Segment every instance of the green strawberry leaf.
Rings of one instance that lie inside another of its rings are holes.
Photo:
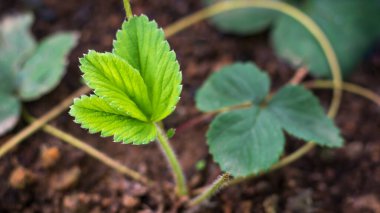
[[[380,25],[377,23],[380,18],[380,2],[376,0],[348,0],[342,1],[320,0],[310,0],[305,2],[301,9],[317,23],[325,33],[333,47],[337,55],[344,76],[350,74],[366,52],[380,35]],[[306,65],[315,76],[322,77],[331,77],[331,72],[327,62],[326,57],[319,44],[311,34],[302,25],[292,18],[283,15],[278,18],[275,24],[272,34],[272,43],[278,55],[288,61],[295,66]]]
[[[18,96],[23,100],[29,101],[37,99],[57,86],[64,74],[66,62],[66,57],[72,48],[76,45],[78,36],[73,33],[60,33],[48,37],[41,42],[31,58],[28,59],[22,69],[17,74]]]
[[[213,73],[198,92],[196,101],[199,108],[205,111],[218,109],[250,101],[251,105],[244,105],[245,109],[229,107],[226,112],[217,116],[212,122],[207,134],[207,139],[211,154],[223,170],[235,176],[244,176],[266,170],[277,161],[283,152],[284,144],[283,130],[306,141],[312,141],[320,145],[331,147],[339,147],[343,145],[343,141],[338,130],[332,121],[325,114],[317,98],[309,91],[299,86],[286,86],[278,91],[268,102],[266,97],[269,90],[269,78],[251,64],[243,65],[239,63],[224,68],[219,72]]]
[[[117,32],[117,38],[114,44],[113,53],[98,53],[92,50],[80,60],[83,77],[90,88],[94,89],[95,96],[83,97],[75,102],[70,112],[76,121],[91,132],[100,132],[104,136],[114,135],[114,140],[126,143],[145,144],[155,139],[157,133],[155,123],[167,117],[174,109],[179,99],[182,78],[175,53],[171,50],[162,30],[158,28],[156,22],[148,20],[147,16],[135,16],[123,23],[122,29]]]
[[[155,139],[156,135],[156,129],[153,123],[148,123],[130,117],[127,113],[110,106],[108,102],[102,98],[93,95],[91,96],[83,96],[79,99],[75,99],[69,113],[75,117],[75,122],[81,124],[82,128],[89,129],[90,133],[95,133],[100,132],[102,137],[114,136],[114,141],[117,142],[140,144],[145,144]]]
[[[248,35],[260,32],[268,28],[276,18],[278,14],[276,11],[264,9],[248,8],[238,9],[224,12],[220,14],[214,16],[210,18],[210,22],[214,25],[221,31],[226,33],[230,33],[240,35]],[[220,2],[227,1],[232,2],[237,0],[203,0],[204,5],[208,6]]]
[[[284,149],[284,136],[278,123],[274,117],[266,110],[262,110],[255,106],[248,109],[242,109],[229,112],[218,115],[213,121],[207,134],[207,139],[211,154],[216,162],[220,165],[221,169],[235,176],[245,176],[269,169],[271,165],[278,161]]]
[[[263,72],[252,63],[235,63],[225,67],[211,76],[198,91],[196,97],[196,103],[199,110],[207,112],[218,110],[228,107],[249,102],[253,103],[254,102],[259,103],[268,95],[270,83],[268,75]]]
[[[139,72],[131,66],[123,59],[111,53],[99,53],[91,51],[81,59],[81,69],[84,73],[83,77],[89,87],[93,89],[97,95],[102,97],[115,107],[127,113],[131,117],[147,122],[151,112],[151,104],[148,95],[146,86]]]
[[[153,21],[149,21],[147,17],[143,16],[135,16],[123,24],[122,29],[117,32],[117,38],[114,44],[114,53],[124,59],[133,67],[139,71],[147,86],[148,92],[152,106],[152,112],[150,120],[155,121],[159,121],[166,117],[173,112],[178,101],[180,93],[182,88],[181,83],[182,78],[175,52],[170,50],[169,43],[165,40],[165,36],[163,30],[158,28],[157,23]]]
[[[278,91],[268,103],[267,108],[277,119],[280,124],[286,131],[292,135],[307,141],[312,141],[320,145],[331,147],[340,147],[343,145],[343,141],[339,134],[339,129],[334,124],[332,120],[326,116],[318,100],[311,92],[300,86],[286,86],[279,91]]]
[[[20,69],[22,65],[25,61],[31,54],[34,50],[35,46],[35,41],[30,32],[31,25],[33,21],[33,16],[30,14],[26,14],[22,15],[17,15],[5,17],[0,23],[0,91],[6,91],[10,92],[14,89],[15,79],[16,72]]]
[[[19,100],[15,97],[12,96],[8,94],[4,94],[0,93],[0,135],[2,135],[13,128],[16,124],[19,118],[21,106]]]

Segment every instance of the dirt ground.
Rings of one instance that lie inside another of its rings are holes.
[[[78,150],[54,137],[42,132],[38,132],[26,140],[12,152],[0,160],[0,212],[182,212],[172,193],[172,177],[160,152],[155,143],[143,146],[122,145],[89,133],[79,127],[65,111],[50,124],[76,136],[128,166],[141,172],[153,179],[159,181],[159,188],[151,190],[121,175]],[[201,209],[193,212],[272,212],[276,209],[280,212],[344,212],[348,213],[365,212],[380,212],[380,107],[360,97],[346,93],[336,121],[347,141],[344,148],[331,150],[318,148],[290,166],[257,179],[222,191]],[[51,33],[63,30],[71,30],[80,32],[81,36],[79,44],[70,55],[67,73],[58,88],[38,101],[24,104],[26,108],[35,116],[41,116],[71,93],[81,86],[77,59],[90,49],[110,52],[115,33],[125,18],[121,0],[16,0],[0,0],[0,16],[28,10],[32,10],[36,17],[32,32],[39,39]],[[187,121],[200,114],[194,106],[194,95],[197,89],[211,72],[236,60],[245,61],[254,61],[261,68],[268,71],[274,83],[275,88],[287,82],[295,71],[276,57],[268,41],[268,32],[255,36],[243,37],[221,34],[206,22],[202,22],[170,38],[169,42],[176,52],[183,71],[184,87],[181,100],[177,109],[165,122],[167,127],[181,127]],[[215,179],[221,172],[208,154],[204,136],[208,126],[208,121],[194,127],[182,128],[172,141],[192,188],[197,188]],[[135,13],[144,13],[164,27],[175,21],[202,8],[200,0],[181,1],[177,0],[134,0],[133,9]],[[348,81],[360,84],[380,94],[380,42],[366,56]],[[9,180],[11,173],[20,168],[30,176],[31,181],[22,189],[14,189],[10,184]],[[61,155],[49,168],[40,157],[42,151],[52,150],[53,155]],[[316,91],[326,109],[331,99],[331,91]],[[289,137],[286,152],[291,152],[304,143]],[[21,121],[15,130],[0,139],[0,145],[27,125]],[[195,163],[200,160],[207,160],[206,168],[200,171],[195,168]]]

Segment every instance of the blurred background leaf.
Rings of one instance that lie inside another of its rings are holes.
[[[18,94],[20,98],[27,101],[36,99],[53,89],[60,81],[64,73],[66,62],[66,56],[76,44],[78,39],[78,35],[74,33],[58,33],[47,38],[42,41],[31,58],[27,60],[22,70],[18,73],[17,80],[19,86],[18,89]]]
[[[30,55],[34,51],[36,43],[30,32],[31,25],[33,21],[33,16],[30,14],[24,14],[22,15],[18,15],[10,16],[3,18],[0,24],[0,78],[1,82],[0,85],[0,89],[2,92],[7,91],[12,91],[14,88],[14,77],[16,73],[20,68],[25,61]]]
[[[376,0],[338,0],[334,1],[328,0],[310,0],[303,1],[300,8],[316,22],[326,34],[336,52],[344,76],[347,76],[359,62],[380,34],[380,26],[378,22],[380,19],[380,1]],[[285,15],[281,15],[276,22],[272,35],[272,39],[273,45],[278,55],[288,61],[295,66],[307,65],[311,72],[318,77],[331,77],[330,70],[323,52],[319,45],[311,34],[295,20]]]
[[[349,75],[372,45],[380,36],[380,1],[378,0],[304,0],[288,0],[287,2],[297,7],[311,17],[323,30],[330,41],[337,55],[344,76]],[[272,26],[273,27],[271,39],[273,46],[279,57],[283,58],[295,67],[302,66],[307,66],[312,74],[317,77],[331,77],[330,69],[327,63],[326,58],[320,46],[312,35],[300,24],[291,17],[270,10],[245,8],[226,12],[209,19],[212,23],[222,32],[246,36],[260,32]],[[238,1],[236,0],[203,0],[204,4],[207,5],[223,1]]]
[[[260,9],[248,8],[246,9],[241,9],[229,11],[212,17],[210,20],[212,24],[216,26],[220,31],[240,35],[248,35],[260,32],[268,28],[276,18],[278,14],[277,12],[270,10]],[[215,3],[226,1],[232,2],[237,0],[203,0],[204,5],[208,6]]]
[[[17,98],[8,94],[0,93],[0,135],[2,135],[14,127],[18,120],[20,112],[20,103]]]

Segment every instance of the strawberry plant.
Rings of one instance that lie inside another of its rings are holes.
[[[112,136],[115,142],[137,145],[144,145],[156,140],[159,144],[172,170],[176,183],[177,195],[188,195],[188,189],[182,169],[168,140],[176,132],[172,129],[165,132],[162,121],[173,112],[180,97],[182,76],[176,56],[166,40],[164,32],[157,24],[144,15],[134,16],[131,11],[129,1],[125,0],[124,4],[127,12],[127,19],[116,34],[112,52],[101,53],[91,50],[80,59],[80,67],[86,84],[93,90],[93,94],[75,99],[69,113],[74,117],[76,122],[91,133],[99,133],[104,137]],[[204,200],[216,192],[230,176],[238,178],[268,171],[280,158],[284,151],[285,141],[285,132],[295,137],[321,146],[333,148],[343,146],[343,140],[338,129],[332,120],[325,115],[323,108],[316,97],[304,87],[290,84],[283,87],[276,91],[270,92],[270,80],[267,74],[250,62],[232,64],[211,75],[197,93],[196,104],[199,110],[215,117],[210,125],[207,135],[207,143],[214,159],[225,173],[213,186],[201,194],[198,200],[188,205],[192,205]]]
[[[223,68],[211,76],[200,89],[196,97],[197,108],[204,112],[220,112],[212,122],[207,134],[207,142],[214,159],[224,171],[236,176],[246,176],[267,170],[278,161],[284,150],[285,140],[283,131],[302,140],[311,141],[322,146],[331,147],[339,147],[343,145],[343,141],[332,120],[326,116],[318,100],[311,92],[300,86],[290,85],[285,86],[275,93],[270,95],[270,81],[268,75],[251,63],[237,63]]]
[[[137,145],[146,144],[158,138],[169,160],[178,182],[178,193],[186,194],[187,190],[184,184],[184,177],[174,153],[168,143],[167,135],[162,129],[160,122],[174,111],[182,88],[181,83],[182,76],[176,56],[165,39],[164,33],[154,21],[150,21],[146,16],[130,16],[129,20],[123,23],[122,29],[117,32],[112,53],[99,53],[92,50],[80,60],[83,77],[88,86],[94,90],[94,95],[84,96],[75,100],[70,112],[76,122],[81,124],[83,128],[87,128],[92,133],[100,132],[102,136],[113,136],[115,142],[129,143]]]
[[[65,64],[65,58],[69,51],[75,46],[77,39],[77,35],[73,33],[58,33],[50,36],[37,43],[30,33],[30,28],[34,18],[28,14],[5,17],[0,23],[0,101],[2,104],[0,107],[0,135],[11,129],[17,123],[21,110],[21,101],[30,101],[35,100],[52,90],[58,84],[64,73]]]

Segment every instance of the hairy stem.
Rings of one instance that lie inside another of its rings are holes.
[[[227,185],[224,184],[228,183],[229,178],[230,180],[230,175],[226,173],[217,178],[204,192],[190,201],[188,205],[190,207],[196,206],[200,204],[204,201],[210,198],[214,195],[220,190]]]
[[[0,147],[0,158],[2,157],[16,146],[26,138],[42,127],[45,124],[51,120],[56,117],[69,107],[72,103],[73,99],[81,95],[90,91],[89,87],[83,86],[75,92],[66,98],[60,103],[40,118],[36,120],[28,126],[14,136],[6,142]]]
[[[173,149],[170,145],[166,133],[162,127],[161,128],[161,124],[155,124],[158,133],[157,136],[157,142],[158,140],[160,146],[163,153],[166,157],[169,164],[172,170],[173,174],[176,184],[176,192],[180,195],[187,195],[188,193],[185,176],[184,175],[183,170],[181,166]]]
[[[42,126],[42,130],[47,133],[56,137],[79,149],[98,160],[106,165],[127,176],[128,176],[137,181],[150,186],[153,182],[139,173],[129,168],[114,160],[105,154],[99,151],[82,141],[73,136],[62,131],[50,125],[46,124]],[[33,122],[35,119],[26,112],[24,110],[23,117],[29,122]]]
[[[123,0],[123,2],[127,18],[129,19],[133,17],[132,9],[131,8],[130,1],[128,0]]]

